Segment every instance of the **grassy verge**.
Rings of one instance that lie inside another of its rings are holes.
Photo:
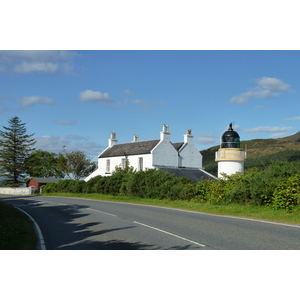
[[[194,201],[167,200],[151,199],[122,196],[116,196],[97,194],[82,194],[60,193],[52,193],[50,194],[42,194],[46,196],[53,196],[72,197],[99,200],[122,202],[167,207],[187,210],[208,213],[222,215],[236,216],[278,222],[294,224],[300,224],[300,209],[298,206],[293,213],[288,213],[283,210],[274,210],[273,208],[265,206],[243,205],[236,204],[222,205],[218,205],[207,203],[201,203]]]
[[[37,238],[34,229],[33,222],[23,213],[17,209],[12,206],[5,203],[0,203],[0,250],[36,250]]]

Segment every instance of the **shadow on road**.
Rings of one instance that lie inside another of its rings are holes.
[[[131,229],[136,227],[135,225],[115,228],[106,228],[101,220],[96,222],[92,222],[87,217],[91,214],[84,209],[89,208],[89,205],[66,205],[61,204],[55,205],[45,202],[37,196],[10,196],[0,195],[0,201],[6,202],[22,209],[31,215],[39,225],[43,234],[47,250],[157,250],[161,249],[158,245],[145,244],[137,242],[129,242],[109,237],[109,233],[118,231]],[[192,247],[188,245],[183,247],[172,247],[168,250],[182,250],[189,249]]]

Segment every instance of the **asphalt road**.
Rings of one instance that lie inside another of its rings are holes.
[[[164,250],[215,250],[262,250],[283,249],[287,250],[300,249],[300,226],[216,215],[150,206],[73,198],[37,196],[14,196],[0,195],[0,201],[4,201],[22,209],[32,216],[38,224],[43,234],[47,250],[79,249],[84,250]]]

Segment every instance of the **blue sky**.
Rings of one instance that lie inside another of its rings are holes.
[[[102,50],[84,51],[53,51],[0,51],[0,104],[1,126],[6,126],[9,118],[19,116],[26,125],[28,133],[34,133],[37,141],[36,148],[59,153],[64,145],[68,151],[80,150],[95,158],[106,146],[110,132],[116,132],[119,143],[131,142],[134,134],[139,135],[139,140],[158,139],[162,124],[168,124],[172,142],[183,141],[183,135],[187,129],[192,129],[196,146],[200,151],[219,144],[220,135],[232,121],[242,140],[284,137],[300,131],[299,73],[300,67],[300,51],[178,51],[174,50],[150,51],[106,51]]]

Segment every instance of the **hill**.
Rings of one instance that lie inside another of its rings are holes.
[[[300,164],[300,132],[295,134],[284,138],[272,139],[257,139],[245,141],[241,141],[241,146],[247,153],[247,158],[245,162],[245,168],[246,170],[253,167],[263,168],[267,165],[273,160],[283,160],[292,161]],[[203,157],[203,166],[205,170],[215,175],[217,174],[217,164],[215,161],[215,152],[218,150],[219,146],[215,146],[205,150],[200,151]]]

